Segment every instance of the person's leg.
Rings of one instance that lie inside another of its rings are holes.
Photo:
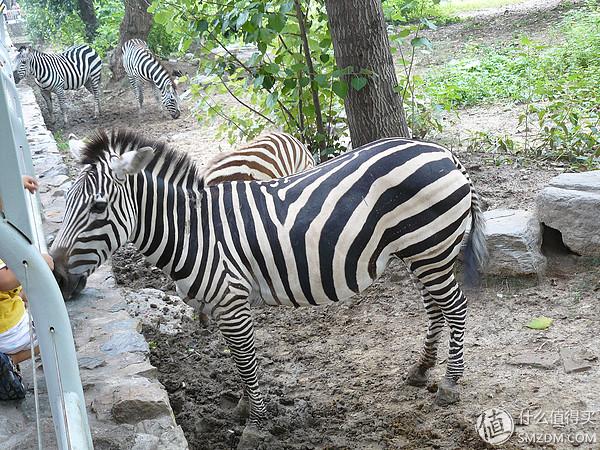
[[[14,400],[23,399],[25,396],[26,390],[21,380],[21,377],[16,368],[13,362],[9,356],[3,353],[0,353],[0,400]]]

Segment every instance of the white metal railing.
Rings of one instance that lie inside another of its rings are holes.
[[[0,197],[3,209],[0,213],[0,256],[21,281],[29,300],[28,306],[34,320],[58,446],[60,450],[82,450],[93,449],[92,441],[71,328],[66,308],[59,289],[51,272],[40,253],[46,251],[46,244],[42,228],[38,196],[32,196],[22,188],[22,174],[34,175],[31,156],[25,133],[21,106],[13,78],[9,51],[10,42],[4,17],[0,13],[0,152],[2,164],[0,164]],[[38,448],[43,448],[38,420]]]

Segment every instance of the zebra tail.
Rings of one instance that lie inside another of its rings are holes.
[[[482,270],[487,260],[488,254],[485,239],[485,221],[483,214],[480,197],[471,184],[472,193],[471,216],[471,229],[468,236],[463,256],[465,277],[464,281],[466,286],[473,287],[479,286],[480,282],[480,270]]]

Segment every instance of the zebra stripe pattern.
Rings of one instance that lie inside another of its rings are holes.
[[[128,77],[129,82],[137,98],[140,112],[143,104],[143,86],[144,82],[150,82],[153,86],[153,90],[158,102],[166,109],[173,119],[180,117],[180,103],[175,84],[169,73],[156,57],[149,49],[147,45],[143,40],[137,39],[132,39],[125,42],[122,47],[123,59],[123,65]]]
[[[100,114],[100,88],[102,61],[98,54],[89,45],[77,45],[69,48],[59,54],[49,54],[25,47],[20,47],[15,62],[14,78],[16,83],[29,76],[33,76],[37,85],[41,88],[42,95],[46,102],[51,121],[54,121],[51,93],[53,92],[57,95],[65,126],[68,122],[65,95],[65,90],[75,90],[85,87],[95,98],[94,119]]]
[[[129,238],[151,263],[159,267],[175,280],[179,291],[197,302],[200,309],[213,316],[228,344],[250,403],[250,424],[259,424],[266,412],[258,381],[253,328],[250,307],[257,304],[303,306],[336,302],[364,291],[384,270],[391,257],[399,257],[407,264],[422,292],[429,324],[422,356],[409,370],[408,383],[423,386],[436,357],[441,331],[445,321],[451,330],[446,374],[438,387],[437,402],[444,405],[458,400],[457,380],[462,374],[466,308],[466,299],[455,279],[453,270],[469,219],[472,225],[466,252],[473,255],[465,260],[480,263],[485,259],[478,199],[469,181],[449,151],[437,145],[401,139],[384,139],[347,153],[303,173],[267,182],[247,181],[224,182],[205,189],[195,166],[188,157],[130,132],[116,131],[109,135],[100,132],[85,148],[83,162],[87,165],[68,192],[65,219],[50,251],[55,260],[55,274],[66,298],[81,288],[87,276]]]
[[[293,136],[285,133],[268,133],[258,138],[254,141],[234,151],[222,153],[209,162],[202,175],[205,185],[209,186],[228,181],[270,180],[295,174],[314,167],[315,163],[314,159],[305,145]]]

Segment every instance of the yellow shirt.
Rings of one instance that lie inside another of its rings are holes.
[[[21,285],[11,291],[0,291],[0,333],[3,333],[16,326],[25,314],[25,306],[20,294],[22,290]],[[0,260],[0,270],[6,269],[6,266],[2,260]]]

